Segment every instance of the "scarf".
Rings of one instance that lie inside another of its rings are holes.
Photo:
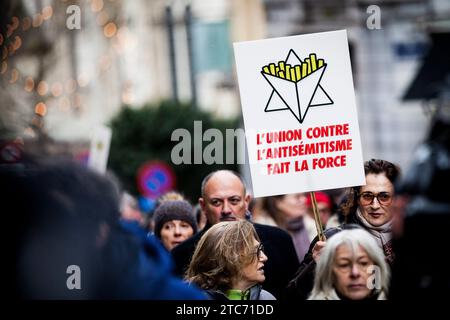
[[[391,264],[394,258],[394,254],[392,250],[392,220],[391,220],[380,226],[374,226],[369,223],[363,216],[359,208],[357,208],[356,215],[357,219],[368,232],[374,237],[377,242],[378,246],[382,249],[385,254],[387,261]]]
[[[307,229],[306,229],[303,216],[290,220],[287,224],[286,228],[289,232],[291,234],[294,245],[297,255],[299,262],[303,261],[305,255],[308,251],[310,245],[310,241]]]

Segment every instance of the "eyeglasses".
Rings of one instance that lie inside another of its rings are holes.
[[[371,192],[364,192],[359,194],[359,198],[361,205],[369,205],[373,203],[375,197],[378,201],[381,205],[390,205],[392,202],[393,198],[391,194],[387,192],[381,192],[377,194],[375,194]]]
[[[255,253],[258,259],[260,259],[262,254],[264,250],[264,247],[261,242],[257,247]]]

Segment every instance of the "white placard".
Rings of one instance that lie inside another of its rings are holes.
[[[363,161],[346,30],[335,31],[254,41],[234,43],[235,57],[249,157],[254,196],[258,197],[337,188],[361,185],[365,184]]]
[[[112,132],[110,128],[102,125],[95,128],[93,134],[91,142],[90,149],[88,164],[88,167],[92,168],[96,170],[101,173],[105,173],[108,159]]]

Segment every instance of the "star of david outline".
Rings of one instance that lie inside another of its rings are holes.
[[[302,124],[310,107],[316,107],[320,106],[331,105],[335,103],[328,94],[320,84],[320,82],[328,64],[324,64],[323,69],[318,80],[316,85],[314,86],[314,90],[309,101],[305,107],[300,104],[299,91],[297,87],[296,94],[296,99],[297,105],[295,108],[299,110],[298,115],[292,110],[292,106],[290,106],[279,92],[271,82],[262,70],[261,73],[273,89],[264,110],[266,112],[272,112],[281,111],[289,109],[299,123]],[[296,59],[299,63],[304,63],[298,56],[293,49],[290,49],[289,53],[284,61],[287,65],[290,60]],[[280,102],[275,100],[277,98],[283,102],[284,106],[279,106]],[[320,92],[321,97],[317,98],[316,94]],[[313,100],[316,96],[316,101]],[[302,107],[304,111],[302,114]],[[299,80],[300,83],[303,79]],[[292,63],[293,66],[296,63]],[[317,71],[321,69],[315,70]]]

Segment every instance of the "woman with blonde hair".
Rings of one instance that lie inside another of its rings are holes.
[[[330,238],[323,250],[317,265],[313,290],[308,300],[385,300],[388,289],[390,272],[383,251],[377,244],[376,240],[366,231],[362,229],[354,229],[350,230],[343,230]]]
[[[195,284],[206,291],[211,299],[218,300],[222,299],[237,300],[276,300],[273,295],[262,289],[261,283],[265,281],[264,270],[264,265],[268,258],[263,251],[263,247],[253,226],[250,222],[243,220],[241,221],[221,222],[214,225],[202,236],[196,248],[186,274],[186,279],[190,282]]]

